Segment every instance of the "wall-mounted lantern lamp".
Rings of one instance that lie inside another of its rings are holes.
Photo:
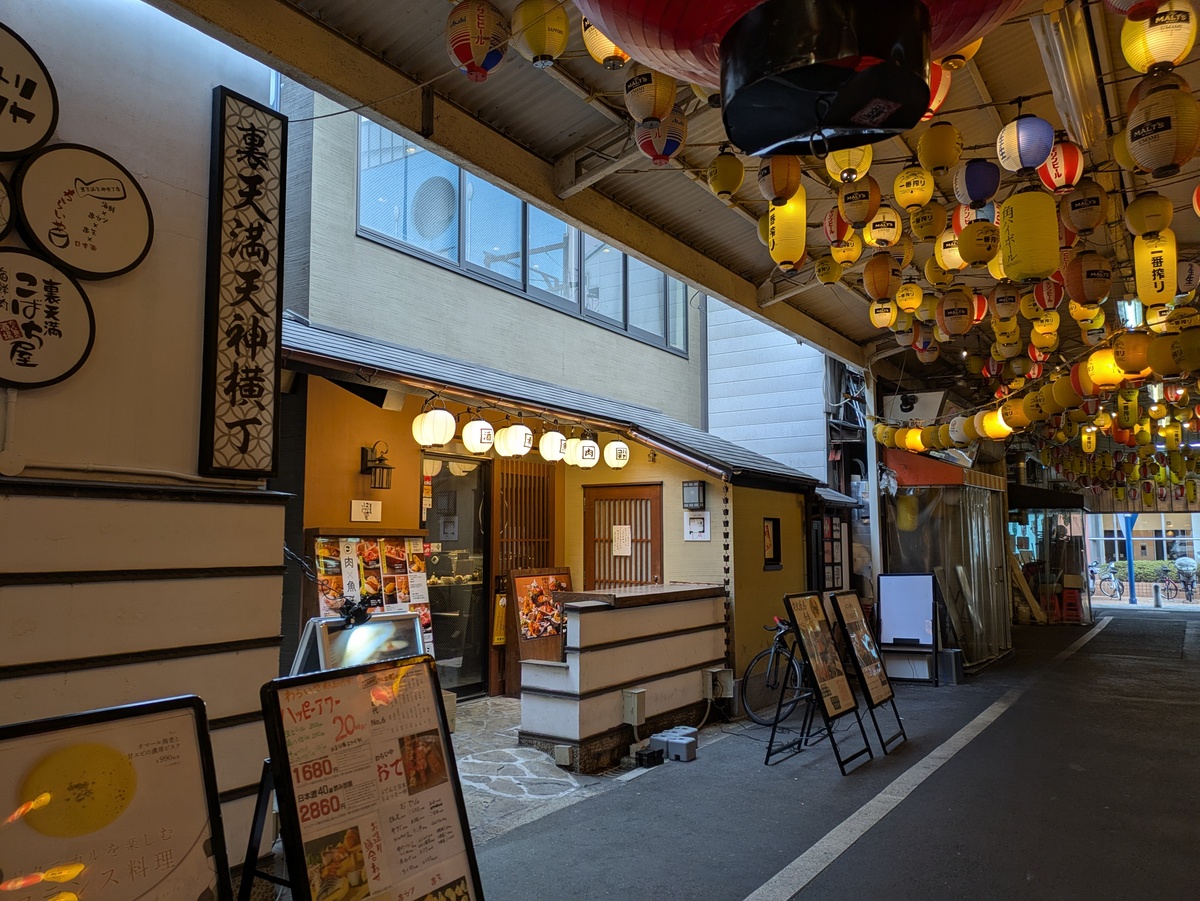
[[[369,447],[361,447],[361,462],[360,473],[370,476],[370,488],[375,489],[390,489],[392,485],[392,475],[394,467],[389,464],[385,455],[389,449],[385,442],[378,441]]]
[[[682,505],[684,510],[704,510],[706,506],[706,483],[702,481],[684,481],[682,485]]]

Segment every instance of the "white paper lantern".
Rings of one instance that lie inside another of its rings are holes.
[[[605,445],[603,453],[603,458],[606,465],[613,469],[622,469],[627,465],[630,459],[630,453],[628,445],[624,442],[620,440],[614,440]]]
[[[539,455],[547,462],[557,462],[564,459],[566,451],[566,438],[562,433],[555,430],[551,430],[543,433],[538,443]]]
[[[443,408],[435,408],[419,414],[414,418],[412,425],[412,432],[415,440],[423,447],[440,447],[448,443],[454,436],[456,425],[456,420],[453,414]]]
[[[501,429],[496,432],[494,445],[497,453],[504,457],[525,456],[532,448],[533,444],[532,431],[522,423],[517,423]]]
[[[580,440],[576,450],[577,464],[581,469],[590,469],[596,466],[600,459],[600,449],[593,432],[585,432]]]
[[[495,433],[493,425],[486,420],[479,418],[469,422],[463,427],[462,441],[467,451],[473,454],[483,454],[493,447]]]

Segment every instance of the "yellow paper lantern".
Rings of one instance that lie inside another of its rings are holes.
[[[1144,305],[1155,306],[1167,304],[1174,300],[1177,284],[1177,260],[1175,236],[1171,229],[1164,229],[1156,235],[1134,237],[1134,262],[1136,287],[1139,298]]]
[[[1114,351],[1110,348],[1100,348],[1089,355],[1087,362],[1087,374],[1092,383],[1099,389],[1111,389],[1117,387],[1126,378],[1126,374],[1117,364],[1114,358]]]
[[[915,318],[923,322],[936,322],[938,306],[940,302],[940,297],[935,294],[924,294],[920,303],[914,314]]]
[[[924,298],[924,292],[918,284],[909,282],[900,286],[895,295],[895,301],[902,311],[911,313],[916,311]]]
[[[999,253],[999,229],[995,224],[987,220],[981,219],[969,223],[962,231],[958,239],[958,252],[965,265],[972,267],[983,267]]]
[[[830,246],[830,254],[833,259],[845,266],[853,265],[860,258],[863,248],[862,240],[857,233],[852,233],[848,241],[841,245]]]
[[[937,61],[942,67],[950,71],[955,71],[964,67],[968,61],[972,59],[978,51],[982,42],[982,37],[963,48],[945,56],[940,60]]]
[[[998,281],[1010,281],[1003,265],[1003,258],[1001,253],[998,253],[988,262],[987,267],[990,275]]]
[[[1056,403],[1061,404],[1063,409],[1078,407],[1084,402],[1084,398],[1075,391],[1068,377],[1060,377],[1052,382],[1050,388]]]
[[[1030,281],[1048,277],[1059,267],[1057,211],[1052,195],[1038,189],[1026,189],[1011,196],[1002,206],[1000,212],[1000,240],[1004,271],[1011,278],[1018,281]]]
[[[1125,213],[1125,222],[1128,229],[1134,236],[1148,236],[1170,227],[1173,216],[1173,208],[1170,199],[1156,192],[1148,191],[1139,194],[1128,206]]]
[[[585,48],[594,60],[609,70],[616,70],[623,67],[630,57],[590,22],[588,18],[582,17],[582,32]]]
[[[827,155],[825,160],[826,168],[831,178],[841,182],[852,182],[867,174],[873,158],[873,152],[872,145],[867,144],[861,146],[832,151]]]
[[[961,256],[959,249],[959,239],[952,228],[945,228],[934,243],[934,257],[939,267],[948,272],[960,271],[966,267],[966,263]]]
[[[1112,138],[1110,143],[1112,156],[1121,168],[1131,172],[1145,172],[1134,160],[1128,141],[1128,128],[1119,131]]]
[[[760,242],[766,247],[769,242],[769,215],[765,214],[757,219],[757,235]]]
[[[861,229],[868,223],[879,209],[881,197],[877,182],[869,174],[854,182],[841,184],[838,191],[838,208],[841,215],[853,228]]]
[[[1200,368],[1200,327],[1191,327],[1181,331],[1178,336],[1177,345],[1179,357],[1178,361],[1182,371],[1196,373]]]
[[[1026,413],[1021,399],[1011,398],[1003,403],[1000,409],[1003,420],[1009,427],[1015,430],[1024,428],[1030,425],[1031,421]]]
[[[807,215],[806,192],[802,186],[797,186],[796,190],[784,205],[771,205],[768,212],[769,218],[769,242],[768,247],[771,257],[784,273],[795,273],[803,263],[807,230]]]
[[[1176,331],[1169,318],[1172,311],[1171,307],[1164,305],[1153,305],[1145,308],[1143,315],[1144,324],[1152,333],[1161,334]]]
[[[912,452],[919,453],[923,452],[927,449],[923,442],[922,429],[918,428],[910,428],[907,432],[905,438],[905,448]]]
[[[728,145],[722,145],[719,152],[709,165],[707,172],[707,180],[710,188],[719,198],[728,199],[741,187],[744,179],[744,165],[738,156],[732,152]]]
[[[1127,17],[1122,26],[1120,40],[1123,54],[1130,67],[1141,73],[1172,68],[1183,62],[1194,45],[1197,29],[1195,12],[1188,0],[1165,0],[1150,17],[1137,20]]]
[[[1078,322],[1082,323],[1091,320],[1098,312],[1102,311],[1102,307],[1097,303],[1079,303],[1074,300],[1070,300],[1068,304],[1068,311],[1071,318]]]
[[[926,262],[924,268],[924,272],[926,280],[932,287],[944,287],[949,285],[953,280],[953,276],[943,268],[938,262],[935,256],[931,256]]]
[[[899,172],[893,181],[893,192],[896,202],[908,213],[915,214],[932,200],[935,184],[932,174],[919,165],[911,164]]]
[[[760,162],[757,180],[760,191],[764,199],[776,206],[782,206],[800,189],[802,166],[799,157],[793,155],[781,154],[764,159]]]
[[[863,238],[866,244],[886,248],[896,243],[901,236],[902,228],[900,215],[890,205],[882,204],[871,219],[863,229]]]
[[[818,281],[822,284],[829,285],[835,283],[840,279],[843,272],[843,266],[831,256],[827,255],[820,258],[815,264],[814,271]]]
[[[1081,432],[1080,438],[1081,440],[1081,450],[1087,454],[1093,454],[1096,449],[1096,430],[1093,428],[1084,428]]]
[[[900,266],[903,271],[912,261],[914,252],[914,247],[912,239],[907,235],[902,233],[897,241],[889,247],[889,251]]]
[[[941,203],[931,200],[910,215],[910,228],[915,238],[920,241],[926,242],[934,240],[945,228],[948,222],[948,214],[946,208]]]
[[[951,123],[944,121],[936,121],[928,128],[918,141],[918,158],[921,166],[936,176],[944,174],[957,164],[961,155],[963,144],[961,134]]]
[[[550,68],[567,47],[569,36],[569,19],[566,9],[556,0],[521,0],[513,12],[511,45],[537,68]]]
[[[674,77],[656,71],[636,62],[625,79],[624,93],[625,105],[631,117],[637,122],[649,128],[657,128],[668,113],[674,108],[677,91],[677,84]]]
[[[901,285],[901,270],[890,254],[885,251],[878,251],[873,254],[864,267],[863,272],[863,286],[868,296],[877,300],[891,297],[897,292]]]
[[[1020,315],[1024,318],[1031,321],[1035,320],[1040,317],[1043,311],[1038,305],[1032,292],[1022,295],[1018,308]]]
[[[894,302],[886,299],[873,301],[869,308],[869,317],[872,324],[878,328],[892,328],[897,320],[898,310]]]
[[[1127,330],[1118,336],[1113,343],[1114,362],[1129,378],[1140,379],[1149,375],[1148,351],[1153,338],[1148,332],[1139,330]],[[1127,429],[1131,425],[1123,424]]]
[[[1182,360],[1183,354],[1179,346],[1178,335],[1169,333],[1156,336],[1151,343],[1147,355],[1148,362],[1154,374],[1161,378],[1168,378],[1179,374],[1182,370]]]

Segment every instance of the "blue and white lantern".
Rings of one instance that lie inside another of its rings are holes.
[[[1018,116],[1001,130],[997,139],[996,148],[999,161],[1004,168],[1022,175],[1030,175],[1048,158],[1053,147],[1055,138],[1053,126],[1045,120],[1030,114],[1023,114]]]
[[[980,159],[970,159],[961,163],[955,170],[953,179],[954,191],[957,200],[961,203],[977,209],[989,202],[999,188],[1001,177],[1000,168],[990,160]]]

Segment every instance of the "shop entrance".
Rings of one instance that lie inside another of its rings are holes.
[[[422,511],[429,549],[427,557],[428,585],[435,655],[441,688],[456,692],[460,697],[481,694],[487,690],[488,658],[488,580],[489,534],[488,529],[490,502],[486,461],[426,455],[423,462]]]
[[[584,590],[600,590],[661,583],[663,568],[662,484],[642,485],[584,486]]]

